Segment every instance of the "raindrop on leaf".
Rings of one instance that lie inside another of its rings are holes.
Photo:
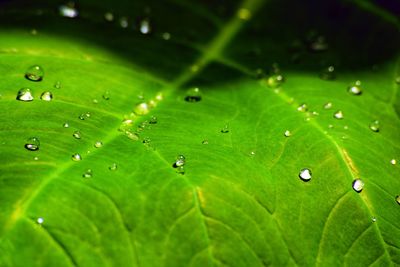
[[[174,161],[173,167],[176,168],[180,167],[185,165],[186,161],[185,157],[182,155],[178,155],[175,162]]]
[[[356,81],[356,82],[348,87],[348,91],[350,94],[358,96],[362,94],[361,82],[360,81]]]
[[[145,34],[149,34],[153,31],[152,30],[151,24],[149,19],[144,19],[139,22],[139,30],[141,33],[147,35]]]
[[[33,101],[34,98],[33,98],[31,90],[28,88],[23,88],[19,90],[17,94],[16,100],[27,102],[28,101]]]
[[[59,6],[59,14],[64,17],[71,18],[76,18],[79,14],[78,10],[77,10],[74,2],[68,2],[67,4]]]
[[[109,165],[109,170],[112,171],[116,171],[117,169],[118,168],[116,163],[113,163],[110,167]]]
[[[43,68],[38,65],[33,65],[26,70],[25,74],[25,78],[31,81],[33,81],[38,82],[42,80],[44,76],[44,72]]]
[[[326,102],[328,103],[325,103],[323,107],[325,108],[323,109],[331,109],[333,105],[332,104],[331,102]]]
[[[380,130],[380,124],[378,120],[375,120],[369,124],[369,127],[371,131],[375,132],[379,132]]]
[[[105,91],[102,96],[104,100],[109,100],[110,99],[110,95],[109,91]]]
[[[225,126],[221,129],[221,133],[229,133],[230,129],[229,131],[229,125],[228,124],[224,125]]]
[[[319,77],[323,80],[335,80],[336,78],[335,70],[334,66],[330,66],[328,67],[323,69],[320,74]]]
[[[96,141],[94,145],[95,148],[99,148],[103,146],[103,143],[100,141]]]
[[[30,137],[32,138],[28,138],[26,142],[25,147],[26,149],[31,151],[35,151],[39,150],[40,144],[40,142],[38,138],[36,137]]]
[[[288,130],[287,129],[284,133],[285,138],[286,137],[290,137],[291,136],[291,132]]]
[[[304,103],[300,104],[297,108],[297,110],[301,112],[305,112],[308,111],[308,107],[307,104]]]
[[[41,100],[46,101],[51,101],[53,98],[53,96],[51,92],[47,91],[46,91],[42,93],[40,97]]]
[[[82,160],[82,158],[80,154],[76,153],[77,154],[73,154],[71,158],[73,161],[78,161]]]
[[[200,89],[196,87],[190,89],[186,92],[185,101],[190,102],[192,103],[201,101],[202,98]]]
[[[158,117],[152,116],[149,121],[149,124],[157,124],[158,121],[157,118]]]
[[[44,223],[44,218],[40,217],[38,218],[37,218],[36,222],[40,225]]]
[[[91,169],[87,169],[82,175],[83,178],[91,178],[92,176],[92,170]]]
[[[358,193],[359,193],[363,190],[364,184],[365,183],[361,180],[359,179],[355,179],[357,180],[354,180],[352,184],[352,188]]]
[[[76,131],[73,133],[73,137],[76,139],[81,139],[81,135],[80,131]]]
[[[143,102],[138,104],[137,104],[134,109],[135,110],[133,110],[135,114],[140,116],[142,115],[146,115],[149,111],[149,107],[147,103]]]
[[[396,159],[391,159],[390,162],[392,165],[396,165],[397,163]]]
[[[299,174],[299,178],[304,181],[306,182],[310,181],[312,177],[312,173],[310,169],[306,168],[302,168],[304,169],[300,170]]]
[[[340,120],[344,118],[343,112],[340,110],[339,110],[335,112],[333,116],[335,119],[339,119]]]

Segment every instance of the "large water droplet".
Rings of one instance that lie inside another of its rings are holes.
[[[284,133],[285,138],[286,137],[290,137],[291,136],[291,132],[288,130],[287,129]]]
[[[185,101],[195,103],[193,102],[197,102],[201,101],[202,98],[201,93],[199,88],[195,87],[190,89],[186,92]]]
[[[178,155],[175,162],[174,161],[173,167],[176,168],[180,167],[185,165],[186,161],[185,157],[182,155]]]
[[[284,82],[284,77],[280,74],[274,74],[270,76],[269,76],[267,80],[267,85],[271,88],[277,88],[281,86]]]
[[[94,145],[95,148],[99,148],[103,146],[103,145],[102,141],[96,141]]]
[[[67,4],[59,6],[59,14],[64,17],[71,18],[76,18],[79,14],[78,10],[77,10],[74,2],[68,2]]]
[[[150,34],[152,30],[151,24],[149,19],[144,19],[139,22],[139,31],[143,34]]]
[[[28,138],[26,142],[25,147],[26,149],[31,151],[35,151],[39,150],[40,144],[40,142],[38,138],[36,137],[30,137],[32,138]]]
[[[135,110],[133,110],[135,114],[140,116],[142,115],[146,115],[149,111],[149,107],[147,103],[143,102],[138,104],[137,104],[134,109]]]
[[[83,178],[91,178],[93,174],[92,175],[92,170],[91,169],[87,169],[82,175]]]
[[[335,80],[336,78],[335,70],[334,66],[330,66],[326,68],[321,71],[320,75],[319,75],[322,80]]]
[[[355,179],[352,184],[352,188],[358,193],[360,193],[363,189],[364,186],[364,182],[363,181],[359,179]]]
[[[33,101],[34,98],[33,98],[31,90],[28,88],[23,88],[19,90],[17,94],[16,100],[28,102],[26,101]]]
[[[116,171],[118,167],[116,163],[113,163],[113,164],[109,166],[109,170],[112,171]]]
[[[308,111],[308,107],[307,104],[304,103],[300,104],[297,108],[297,110],[301,112],[305,112]]]
[[[375,120],[369,124],[370,131],[371,129],[374,132],[379,132],[380,130],[380,124],[378,120]]]
[[[361,82],[360,81],[356,81],[356,82],[348,87],[348,92],[353,95],[357,95],[357,96],[362,94]]]
[[[26,70],[25,74],[25,78],[26,78],[29,80],[37,82],[42,80],[44,76],[44,72],[43,68],[38,65],[33,65]]]
[[[312,174],[311,170],[307,168],[302,168],[304,169],[300,170],[299,174],[299,178],[304,181],[306,181],[306,182],[311,180],[312,176]]]
[[[78,161],[82,160],[82,158],[80,154],[78,153],[76,153],[72,155],[71,159],[74,161]]]
[[[80,131],[76,131],[73,133],[73,137],[76,139],[81,139],[81,135]]]
[[[40,99],[46,101],[51,101],[53,98],[53,96],[51,92],[47,91],[46,91],[42,93]]]
[[[333,116],[335,119],[339,119],[340,120],[344,118],[343,112],[340,110],[339,110],[335,112]]]

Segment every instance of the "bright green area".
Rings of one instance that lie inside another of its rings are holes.
[[[398,46],[400,38],[395,15],[371,3],[354,5],[326,0],[326,10],[317,4],[308,6],[291,1],[274,1],[250,0],[224,8],[206,3],[172,0],[162,4],[133,1],[105,2],[101,4],[88,0],[81,3],[81,18],[68,19],[55,16],[53,4],[38,3],[46,6],[42,15],[31,12],[35,7],[21,8],[18,1],[3,9],[0,24],[0,186],[0,267],[29,266],[247,266],[400,266],[400,205],[395,200],[400,193],[400,123]],[[103,21],[102,14],[111,9],[117,16],[127,16],[131,22],[145,10],[150,5],[154,33],[146,35]],[[268,75],[255,80],[257,67],[267,72],[274,61],[280,64],[285,81],[277,89],[268,86]],[[327,36],[328,49],[319,53],[309,51],[306,36],[310,29]],[[33,82],[24,78],[25,70],[36,63],[46,71],[42,82]],[[202,92],[200,102],[185,102],[186,91],[196,85]],[[18,89],[29,87],[35,99],[30,102],[16,101]],[[334,63],[336,80],[324,80],[319,77],[321,69]],[[23,147],[29,137],[40,138],[39,151],[29,151]],[[144,102],[149,105],[148,113],[141,116],[131,115],[137,105]],[[184,175],[172,166],[178,155],[185,155]],[[362,95],[351,95],[347,88],[357,80],[361,81]],[[304,167],[311,169],[312,177],[308,182],[300,180],[299,173]],[[359,177],[366,185],[359,194],[352,189],[352,182]],[[54,99],[48,102],[39,99],[43,91],[51,91]],[[308,16],[286,15],[288,6]],[[369,124],[379,120],[379,132],[371,131]],[[82,161],[72,161],[71,156],[77,152],[82,156]],[[344,119],[334,119],[334,113],[341,110]],[[297,110],[304,102],[308,108],[304,113]],[[171,34],[169,41],[162,38],[164,31]],[[72,137],[75,131],[80,131],[81,139]],[[92,177],[82,177],[90,168]],[[333,103],[330,109],[323,108],[327,102]],[[154,115],[158,123],[148,123]],[[96,141],[104,143],[101,147],[95,148]],[[79,115],[91,114],[82,121]],[[227,124],[229,132],[220,132]],[[334,15],[336,7],[342,16]]]

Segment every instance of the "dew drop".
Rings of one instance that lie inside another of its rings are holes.
[[[323,108],[326,109],[331,109],[333,105],[332,104],[331,102],[328,102],[324,104]]]
[[[375,120],[369,124],[369,127],[371,131],[375,132],[379,132],[380,130],[380,124],[378,120]]]
[[[91,178],[92,176],[92,170],[91,169],[87,169],[82,175],[83,178]]]
[[[69,123],[67,122],[66,121],[63,125],[64,128],[69,128]]]
[[[62,82],[58,81],[54,84],[54,88],[59,89],[61,89],[61,83]]]
[[[112,22],[114,20],[114,16],[113,13],[109,12],[106,12],[104,15],[104,19],[109,22]]]
[[[276,88],[280,87],[283,83],[284,81],[284,77],[280,74],[274,74],[270,76],[269,76],[267,80],[267,85],[271,88]]]
[[[250,19],[252,15],[250,10],[246,8],[240,8],[237,13],[238,18],[242,20],[248,20]]]
[[[81,139],[81,135],[80,131],[76,131],[73,133],[73,137],[76,139]]]
[[[400,195],[397,195],[395,198],[396,202],[400,205]]]
[[[95,148],[99,148],[103,146],[103,143],[100,141],[96,141],[94,145]]]
[[[140,116],[145,115],[149,112],[149,107],[147,103],[143,102],[138,104],[137,104],[134,109],[135,110],[133,110],[135,114]]]
[[[307,104],[304,103],[300,104],[297,108],[297,110],[301,112],[305,112],[308,111],[308,107]]]
[[[40,97],[41,100],[46,101],[51,101],[53,98],[53,96],[51,92],[47,91],[46,91],[42,93]]]
[[[330,66],[328,67],[323,69],[320,74],[319,77],[323,80],[335,80],[336,78],[335,70],[334,66]]]
[[[121,28],[127,28],[129,25],[128,19],[125,17],[121,17],[119,20],[119,24]]]
[[[139,22],[139,31],[143,34],[150,34],[152,30],[151,24],[149,19],[144,19]]]
[[[340,110],[339,110],[335,112],[333,116],[335,119],[339,119],[340,120],[344,118],[343,112]]]
[[[157,117],[153,116],[152,115],[149,121],[149,124],[157,124],[158,120]]]
[[[362,94],[361,82],[360,81],[356,81],[356,82],[348,87],[348,91],[350,94],[358,96]]]
[[[397,163],[396,159],[391,159],[390,162],[392,165],[396,165]]]
[[[178,155],[174,164],[173,165],[174,168],[177,168],[185,165],[186,161],[185,157],[182,155]]]
[[[361,180],[359,179],[355,179],[357,180],[354,180],[352,184],[352,188],[358,193],[359,193],[363,190],[364,184],[365,183]]]
[[[82,158],[80,154],[76,153],[77,154],[73,154],[71,158],[73,161],[78,161],[82,160]]]
[[[312,179],[312,173],[310,169],[306,168],[302,169],[301,169],[299,173],[299,178],[304,181],[307,182]]]
[[[109,170],[112,171],[116,171],[118,167],[116,163],[113,163],[113,164],[109,166]]]
[[[221,129],[221,133],[229,133],[230,129],[229,131],[229,125],[228,124],[224,125],[225,126]]]
[[[102,96],[104,100],[109,100],[110,99],[110,95],[109,91],[105,91]]]
[[[40,217],[38,218],[37,218],[36,222],[40,225],[44,223],[44,218]]]
[[[26,142],[25,147],[26,149],[31,151],[35,151],[39,150],[40,144],[40,142],[38,138],[36,137],[30,137],[32,138],[28,138]]]
[[[165,40],[170,40],[171,36],[171,34],[167,32],[165,32],[162,34],[162,38]]]
[[[23,88],[19,90],[17,94],[16,100],[28,102],[26,101],[33,101],[34,98],[33,98],[31,90],[28,88]]]
[[[291,132],[288,130],[287,129],[284,133],[285,138],[286,137],[290,137],[291,136]]]
[[[202,98],[200,89],[197,87],[189,89],[186,93],[185,100],[185,101],[190,102],[192,103],[201,101]]]
[[[203,140],[202,143],[204,145],[208,145],[209,143],[209,141],[207,140]]]
[[[42,80],[44,76],[44,72],[43,68],[38,65],[33,65],[28,68],[25,73],[25,78],[31,81],[33,81],[37,82]]]
[[[67,4],[59,6],[59,14],[64,17],[71,18],[76,18],[79,14],[78,10],[76,9],[75,4],[74,2],[68,2]]]

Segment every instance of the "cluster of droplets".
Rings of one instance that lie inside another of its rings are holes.
[[[176,172],[183,175],[185,173],[185,169],[186,159],[184,155],[178,155],[176,158],[176,159],[172,166],[176,169]]]
[[[44,71],[42,67],[38,65],[33,65],[28,68],[25,73],[25,78],[29,80],[29,81],[38,82],[42,81],[44,76]],[[29,88],[21,88],[17,93],[16,100],[25,102],[29,102],[34,100],[33,91]],[[40,94],[40,99],[44,101],[51,101],[53,98],[53,94],[49,91],[45,91]]]

